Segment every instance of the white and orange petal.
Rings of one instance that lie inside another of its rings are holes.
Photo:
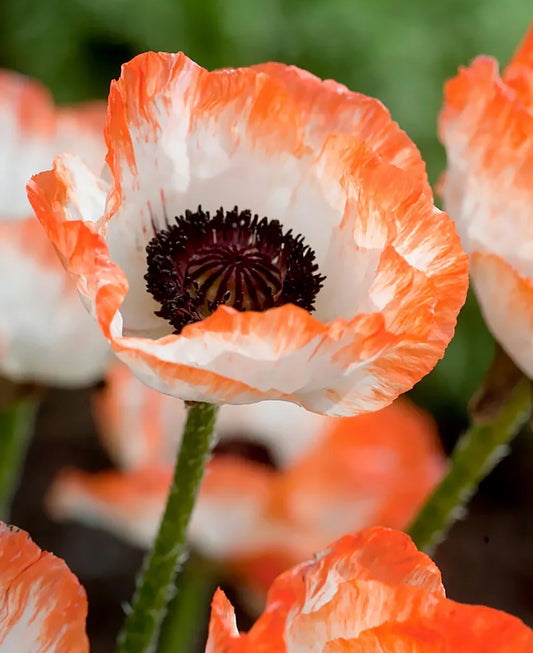
[[[445,103],[440,118],[440,137],[446,148],[448,161],[447,170],[441,190],[447,210],[456,221],[463,245],[467,251],[489,251],[502,257],[523,275],[532,276],[533,230],[531,216],[533,197],[531,174],[533,170],[533,107],[522,105],[515,91],[499,77],[497,62],[487,57],[478,57],[469,68],[462,69],[457,77],[447,82],[445,89]]]
[[[89,525],[101,527],[141,547],[150,548],[157,531],[165,505],[172,477],[172,467],[145,467],[147,468],[118,472],[112,470],[93,474],[74,469],[66,468],[57,477],[46,498],[47,507],[52,517],[59,520],[75,518]]]
[[[533,645],[533,632],[518,619],[503,612],[481,606],[470,606],[448,601],[438,601],[420,611],[423,614],[414,614],[404,621],[389,621],[363,632],[355,639],[337,639],[327,643],[322,653],[377,653],[403,651],[411,653],[433,653],[437,651],[444,653],[485,653],[489,651],[503,653],[528,652]]]
[[[474,653],[491,650],[501,653],[528,653],[533,645],[533,632],[518,619],[493,609],[459,604],[445,598],[438,570],[428,557],[418,551],[405,534],[381,528],[366,529],[355,536],[342,538],[314,560],[298,566],[279,577],[272,586],[264,612],[248,633],[239,635],[232,606],[220,591],[215,594],[207,650],[211,653],[238,653],[275,651],[281,653],[397,653],[407,651],[414,653]]]
[[[274,62],[252,66],[256,70],[265,73],[283,84],[304,116],[306,135],[312,147],[317,149],[323,146],[325,140],[331,132],[355,135],[382,159],[419,177],[422,182],[427,183],[425,165],[417,148],[409,138],[390,117],[388,110],[379,100],[351,91],[345,86],[332,80],[323,80],[310,73],[295,66],[289,66]]]
[[[107,343],[81,304],[75,285],[65,273],[52,246],[35,218],[10,221],[0,221],[0,323],[0,375],[19,382],[37,382],[42,384],[73,387],[87,385],[99,379],[108,363],[111,354]]]
[[[76,286],[64,273],[53,247],[33,216],[25,191],[26,181],[36,168],[49,165],[57,153],[74,147],[82,151],[87,162],[96,172],[102,169],[105,153],[100,136],[105,120],[105,109],[102,103],[89,103],[78,107],[59,109],[54,106],[50,93],[38,83],[15,73],[0,70],[0,135],[2,146],[0,153],[0,306],[0,374],[16,381],[70,386],[85,385],[98,380],[110,356],[108,345],[80,305]]]
[[[533,274],[533,24],[521,46],[500,78],[497,61],[482,55],[445,85],[445,100],[439,123],[440,137],[447,151],[448,165],[441,187],[446,209],[455,220],[465,249],[472,257],[471,275],[487,324],[502,346],[524,372],[530,374],[533,368],[531,328],[527,307],[526,288]],[[502,277],[496,276],[498,267]]]
[[[471,254],[471,267],[473,283],[483,316],[491,332],[509,355],[529,377],[533,377],[533,278],[523,277],[504,259],[494,254],[476,251]]]
[[[0,650],[9,653],[88,653],[89,645],[85,630],[85,623],[87,612],[87,602],[84,590],[62,560],[40,550],[23,531],[0,523]]]
[[[320,548],[347,531],[354,532],[371,524],[378,524],[392,528],[404,528],[414,516],[442,475],[445,463],[436,427],[429,415],[406,400],[398,400],[390,406],[377,412],[344,419],[330,419],[324,425],[322,435],[311,444],[306,452],[280,475],[276,482],[273,505],[294,528],[321,534]],[[306,557],[312,551],[308,549],[300,554],[300,558]]]
[[[91,474],[74,469],[64,469],[55,480],[47,496],[46,502],[49,512],[54,519],[63,520],[73,519],[102,528],[140,547],[149,548],[152,544],[165,506],[172,477],[172,466],[154,466],[126,471],[107,471]],[[265,505],[269,500],[274,472],[267,467],[224,456],[208,465],[201,492],[193,513],[188,533],[191,541],[200,552],[215,559],[229,558],[236,552],[259,546],[264,525]]]
[[[275,580],[269,591],[264,612],[245,637],[250,646],[243,646],[242,650],[273,651],[320,651],[330,638],[355,636],[364,629],[375,626],[392,617],[396,610],[404,610],[407,614],[413,601],[402,602],[409,594],[408,589],[421,589],[429,602],[434,602],[444,595],[439,570],[425,554],[418,552],[408,537],[402,533],[382,528],[371,528],[352,536],[345,536],[310,561],[290,569]],[[395,602],[396,593],[404,594],[401,602]],[[358,597],[362,599],[358,606]]]
[[[109,190],[70,156],[56,159],[54,170],[35,176],[27,188],[32,205],[116,354],[146,383],[157,390],[183,399],[241,404],[269,398],[291,401],[317,412],[340,415],[379,409],[410,387],[434,366],[449,342],[466,289],[466,261],[448,216],[434,208],[421,161],[414,147],[378,102],[322,82],[279,66],[217,71],[209,73],[182,55],[146,53],[124,65],[121,78],[111,87],[106,135],[112,183]],[[221,306],[207,319],[185,327],[179,335],[171,335],[172,328],[154,313],[159,307],[145,288],[145,247],[157,231],[166,227],[168,220],[200,205],[206,210],[237,206],[280,220],[284,228],[303,235],[326,279],[313,314],[289,304],[259,313]],[[361,121],[352,120],[359,108]]]
[[[184,403],[174,398],[151,389],[134,376],[126,365],[116,361],[106,372],[104,389],[96,391],[93,400],[93,411],[101,441],[116,465],[122,469],[133,469],[161,465],[173,465],[187,413]],[[329,418],[306,411],[290,402],[264,402],[240,406],[225,405],[219,414],[215,428],[217,439],[222,442],[230,439],[243,438],[247,441],[267,447],[276,465],[283,468],[302,454],[306,447],[320,436]]]
[[[208,640],[205,653],[221,653],[227,651],[232,645],[231,639],[239,638],[239,633],[236,622],[235,612],[233,607],[221,589],[219,587],[215,592],[211,606],[211,614],[209,626]]]
[[[24,219],[32,214],[25,191],[26,182],[36,170],[49,166],[57,154],[74,149],[83,153],[84,161],[98,174],[103,168],[105,151],[100,137],[105,123],[105,105],[101,102],[90,102],[75,107],[55,108],[51,93],[38,82],[17,73],[0,69],[0,139],[2,143],[0,154],[0,221]]]

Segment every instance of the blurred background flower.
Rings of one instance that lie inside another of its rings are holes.
[[[429,415],[403,398],[381,411],[350,418],[327,418],[283,402],[264,402],[247,406],[222,406],[216,430],[219,442],[207,471],[189,531],[189,538],[195,550],[219,563],[221,575],[263,595],[277,575],[326,546],[331,540],[373,524],[405,529],[443,473],[444,460],[434,422]],[[103,528],[147,549],[152,543],[163,510],[172,474],[177,438],[187,413],[183,403],[147,388],[123,364],[116,364],[107,376],[107,386],[98,394],[95,406],[103,444],[122,469],[91,474],[75,469],[63,469],[50,490],[47,501],[51,514],[58,519],[74,519]]]
[[[533,185],[533,24],[515,55],[499,76],[498,61],[482,55],[446,84],[444,106],[439,118],[439,133],[447,152],[447,169],[442,179],[441,190],[446,210],[455,217],[463,246],[470,256],[470,269],[475,292],[490,330],[512,359],[529,377],[533,376]]]
[[[322,77],[333,78],[360,92],[379,97],[421,150],[433,183],[445,168],[444,152],[437,139],[436,121],[442,103],[442,83],[479,53],[492,54],[504,65],[524,35],[531,19],[531,6],[521,0],[446,1],[441,2],[381,0],[366,4],[347,0],[268,0],[261,2],[234,0],[195,2],[188,0],[126,0],[110,3],[103,0],[49,0],[44,4],[25,0],[4,0],[0,5],[0,65],[33,76],[49,87],[60,104],[106,97],[110,78],[119,76],[120,64],[145,49],[183,51],[207,68],[252,64],[273,59],[296,64]],[[49,396],[40,413],[37,436],[29,453],[25,479],[14,504],[13,521],[31,532],[38,544],[65,558],[85,586],[90,598],[89,629],[95,653],[111,652],[113,638],[122,620],[121,603],[130,597],[141,553],[100,531],[80,526],[51,523],[44,515],[43,498],[56,472],[69,464],[92,472],[110,468],[112,463],[99,444],[90,416],[90,402],[88,393],[56,391]],[[469,507],[469,520],[458,522],[436,553],[449,595],[456,600],[483,603],[515,613],[533,624],[533,489],[531,483],[533,445],[529,433],[515,439],[512,454],[498,466]],[[458,329],[442,363],[413,390],[412,397],[436,416],[445,449],[449,451],[465,421],[465,407],[492,358],[493,342],[471,297],[460,315]]]
[[[13,72],[0,70],[0,260],[0,375],[13,381],[77,387],[93,383],[99,379],[110,358],[110,348],[82,306],[74,283],[66,276],[53,248],[37,224],[24,190],[25,182],[39,164],[47,166],[59,152],[75,148],[83,153],[91,169],[98,171],[103,168],[105,151],[101,141],[101,134],[105,121],[105,104],[98,102],[89,102],[70,108],[56,109],[50,92],[36,81]]]

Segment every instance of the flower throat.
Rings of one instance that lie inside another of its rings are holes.
[[[230,306],[240,311],[260,311],[290,303],[310,311],[314,310],[315,298],[326,277],[319,274],[314,251],[304,243],[303,235],[294,236],[291,230],[284,234],[279,220],[261,219],[247,210],[240,211],[236,206],[231,212],[220,208],[213,217],[199,206],[197,212],[186,211],[184,216],[175,217],[175,224],[158,232],[147,245],[147,271],[145,278],[148,290],[161,307],[155,314],[169,321],[176,333],[180,333],[184,326],[205,319],[221,305]]]

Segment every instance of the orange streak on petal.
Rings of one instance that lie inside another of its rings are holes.
[[[8,641],[10,646],[15,646],[17,653],[43,653],[52,650],[56,653],[88,653],[89,645],[85,631],[87,604],[85,592],[63,561],[39,549],[24,532],[0,523],[0,612],[2,616],[2,628],[0,634],[0,647]],[[17,627],[17,642],[9,634]]]
[[[440,477],[444,464],[436,428],[430,416],[406,400],[397,400],[394,404],[382,410],[350,418],[328,419],[324,427],[325,433],[310,451],[283,473],[279,477],[272,505],[273,514],[284,516],[295,532],[303,528],[314,535],[307,548],[289,561],[294,564],[312,554],[312,546],[319,541],[319,548],[346,532],[353,532],[362,527],[377,524],[393,528],[404,528]]]
[[[69,194],[72,190],[69,186],[70,179],[65,177],[66,173],[60,160],[56,160],[53,171],[46,171],[34,176],[28,186],[28,197],[47,234],[65,267],[77,282],[78,290],[94,302],[99,323],[105,336],[110,338],[110,325],[128,290],[127,280],[121,269],[110,260],[108,247],[102,236],[98,233],[96,223],[70,219],[68,212]]]
[[[251,629],[249,635],[258,648],[253,650],[267,651],[269,645],[275,648],[284,645],[284,635],[289,615],[305,610],[321,597],[330,595],[333,590],[345,581],[371,580],[392,585],[414,585],[425,589],[435,598],[444,595],[440,573],[429,557],[418,551],[408,536],[400,532],[378,527],[364,529],[355,535],[347,535],[316,556],[314,560],[297,566],[278,577],[269,590],[265,611]]]
[[[503,612],[480,606],[471,606],[459,604],[448,600],[443,600],[435,604],[429,614],[414,614],[404,621],[394,621],[385,623],[361,633],[357,639],[338,640],[328,643],[324,649],[324,653],[381,653],[385,651],[407,650],[411,653],[432,653],[439,651],[458,653],[485,653],[489,651],[498,651],[498,653],[529,653],[533,648],[533,632],[518,619]]]
[[[239,637],[239,633],[236,624],[235,612],[233,607],[221,589],[217,587],[211,605],[211,614],[209,624],[208,640],[206,646],[205,653],[223,653],[230,650],[235,651],[232,640]]]
[[[500,179],[508,190],[519,191],[532,198],[531,177],[533,170],[533,115],[531,108],[519,102],[515,90],[502,81],[498,73],[498,63],[488,56],[478,56],[469,67],[460,69],[459,74],[444,85],[444,105],[439,118],[439,137],[448,150],[453,147],[460,148],[462,157],[470,175],[474,172],[488,180]]]
[[[382,158],[412,172],[427,185],[425,166],[415,145],[391,118],[389,112],[379,100],[349,90],[343,85],[331,80],[322,80],[299,67],[270,62],[251,67],[255,70],[265,73],[284,85],[307,123],[308,129],[315,132],[316,136],[322,139],[332,132],[350,133],[363,141]]]

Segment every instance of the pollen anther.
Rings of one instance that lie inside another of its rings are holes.
[[[145,276],[148,291],[162,306],[155,314],[168,320],[178,334],[188,324],[205,319],[222,303],[241,311],[263,311],[290,302],[309,311],[313,311],[315,298],[325,278],[319,274],[314,251],[305,243],[302,235],[294,236],[290,230],[285,234],[279,221],[252,215],[249,210],[240,211],[236,206],[231,212],[220,208],[213,217],[199,206],[196,212],[186,211],[184,216],[176,217],[174,224],[156,234],[146,248],[148,270]]]

